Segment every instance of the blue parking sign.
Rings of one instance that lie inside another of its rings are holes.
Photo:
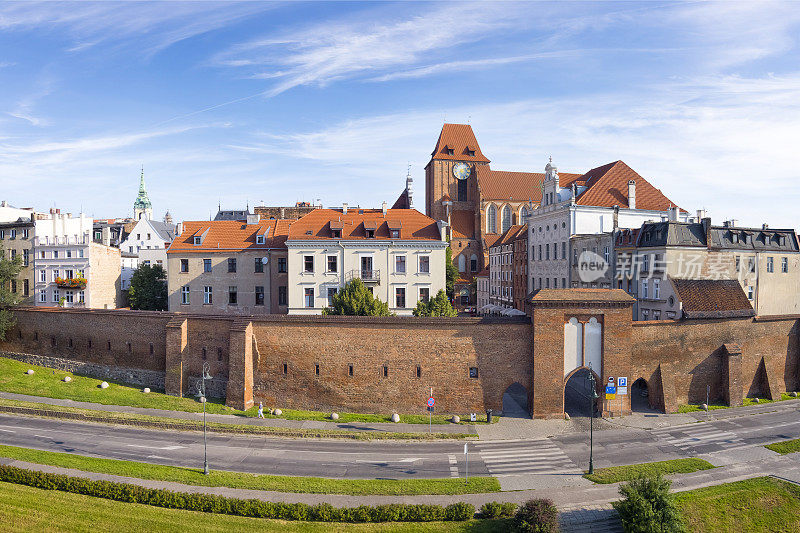
[[[627,377],[619,377],[618,380],[618,387],[627,387]]]
[[[606,394],[616,394],[616,387],[614,386],[606,386],[605,391]]]

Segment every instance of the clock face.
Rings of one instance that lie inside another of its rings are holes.
[[[453,166],[453,173],[456,178],[460,180],[464,180],[468,178],[471,172],[470,166],[462,162],[460,162]]]

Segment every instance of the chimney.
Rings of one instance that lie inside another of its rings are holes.
[[[183,227],[181,222],[178,222],[176,226],[176,236],[180,236],[181,235],[183,231]]]
[[[703,221],[702,220],[704,217],[705,219],[706,213],[704,209],[698,209],[696,213],[696,216],[697,222]]]
[[[346,215],[348,211],[348,204],[346,203],[342,203],[342,211],[344,215]]]
[[[387,214],[387,202],[385,201],[383,201],[382,206],[382,213],[385,218]]]
[[[710,232],[711,228],[711,219],[708,217],[704,217],[701,221],[704,231],[706,239],[707,246],[711,245],[711,236]]]
[[[102,244],[106,246],[110,246],[110,228],[107,226],[102,228]]]
[[[668,220],[671,222],[677,222],[678,220],[678,207],[669,207],[668,210]]]
[[[619,226],[619,206],[614,204],[613,209],[613,231],[617,230]]]
[[[0,207],[6,207],[8,206],[7,201],[3,200],[4,201],[0,202]]]
[[[762,230],[767,230],[769,227],[767,223],[763,223],[762,226]]]
[[[628,180],[628,209],[636,209],[636,184],[635,180]]]

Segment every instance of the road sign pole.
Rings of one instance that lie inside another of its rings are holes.
[[[710,392],[710,385],[707,385],[707,398],[706,405],[707,419],[709,418],[710,404],[709,406]]]
[[[465,462],[465,483],[468,483],[468,463],[469,465],[468,458],[468,444],[466,441],[464,446]]]

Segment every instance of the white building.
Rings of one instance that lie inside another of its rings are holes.
[[[411,315],[418,301],[430,299],[445,288],[445,223],[436,221],[413,209],[387,209],[385,202],[383,209],[351,209],[345,204],[342,209],[317,209],[292,224],[286,244],[288,251],[289,314],[320,314],[330,303],[334,294],[351,279],[360,278],[376,297],[388,303],[390,311],[399,315]]]
[[[115,308],[118,304],[120,293],[120,254],[118,249],[92,242],[93,220],[82,213],[76,218],[53,209],[50,214],[35,220],[34,255],[34,286],[35,302],[37,306],[78,306],[92,308]]]
[[[572,279],[570,264],[578,262],[578,249],[572,246],[570,240],[574,235],[588,235],[614,231],[619,228],[639,228],[644,222],[666,220],[671,217],[676,220],[688,221],[687,213],[679,209],[661,192],[620,160],[594,169],[576,178],[572,175],[565,179],[559,177],[557,169],[551,162],[546,165],[541,206],[527,217],[529,254],[528,287],[530,291],[546,288],[564,288],[577,286],[578,280]]]
[[[130,280],[133,273],[140,264],[146,261],[150,265],[161,264],[166,270],[167,260],[166,250],[174,239],[176,232],[176,226],[147,218],[140,218],[129,234],[127,239],[120,244],[120,249],[122,256],[122,289],[127,290],[130,286]]]
[[[33,208],[17,208],[10,205],[4,200],[0,202],[0,223],[5,222],[15,222],[21,218],[30,220],[32,215],[34,212]]]

